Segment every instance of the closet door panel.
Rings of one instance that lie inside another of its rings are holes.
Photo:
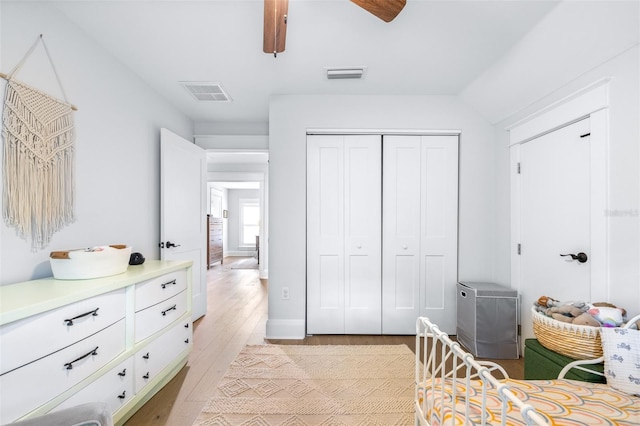
[[[381,334],[381,191],[381,149],[380,136],[372,135],[351,135],[344,138],[345,154],[345,256],[345,334]]]
[[[337,256],[321,255],[319,261],[318,300],[320,309],[325,311],[328,315],[332,310],[334,314],[341,311],[344,303],[342,295],[343,291],[343,286],[341,277],[343,268],[341,259]]]
[[[422,171],[422,185],[424,189],[421,198],[422,204],[421,209],[424,213],[423,218],[423,234],[426,238],[434,241],[446,237],[447,231],[446,224],[448,183],[447,178],[447,158],[448,152],[446,147],[436,145],[430,138],[437,138],[435,137],[430,137],[423,140],[421,157],[423,166]]]
[[[395,265],[393,270],[394,274],[393,286],[391,287],[394,291],[392,299],[394,303],[391,308],[401,311],[408,311],[413,313],[416,309],[416,284],[419,280],[418,272],[419,270],[419,260],[418,256],[394,256]]]
[[[423,267],[422,276],[424,277],[421,295],[421,307],[420,312],[426,312],[429,310],[439,310],[444,309],[445,305],[446,281],[446,261],[445,256],[437,255],[425,255],[422,262]]]
[[[420,297],[421,301],[420,315],[427,316],[439,325],[442,330],[449,333],[455,333],[456,325],[456,312],[458,203],[458,136],[422,136],[422,193],[421,204],[422,216],[421,249],[422,255]]]
[[[307,318],[307,332],[311,334],[344,334],[344,187],[344,148],[341,136],[310,136],[307,140]]]
[[[420,310],[419,289],[420,267],[420,235],[421,217],[420,213],[421,179],[421,143],[420,136],[385,136],[383,140],[383,183],[382,187],[383,207],[383,257],[382,302],[383,334],[407,334],[415,330],[415,321]]]

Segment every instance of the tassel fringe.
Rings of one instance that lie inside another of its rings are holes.
[[[4,140],[3,163],[3,216],[7,225],[14,227],[20,237],[31,241],[32,250],[44,249],[49,243],[53,234],[74,221],[75,187],[74,171],[75,167],[74,143],[75,137],[71,107],[42,92],[14,80],[9,80],[6,87],[3,120],[2,135]]]

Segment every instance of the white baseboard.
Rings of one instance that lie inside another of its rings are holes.
[[[284,320],[268,319],[266,325],[266,339],[304,339],[306,332],[305,320]]]

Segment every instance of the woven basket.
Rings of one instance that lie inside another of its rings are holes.
[[[581,360],[600,358],[603,354],[600,333],[600,327],[575,325],[562,322],[546,316],[538,312],[533,307],[531,308],[534,334],[541,345],[553,351],[568,357]]]

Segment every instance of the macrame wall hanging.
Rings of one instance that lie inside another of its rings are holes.
[[[66,94],[41,34],[24,57],[8,75],[0,73],[0,77],[7,79],[2,120],[2,134],[4,142],[3,159],[3,215],[7,225],[15,228],[19,236],[30,241],[32,250],[42,249],[48,245],[53,234],[74,221],[75,180],[74,175],[74,130],[72,110],[78,110],[66,100]],[[40,42],[42,43],[64,97],[64,102],[13,78]]]

